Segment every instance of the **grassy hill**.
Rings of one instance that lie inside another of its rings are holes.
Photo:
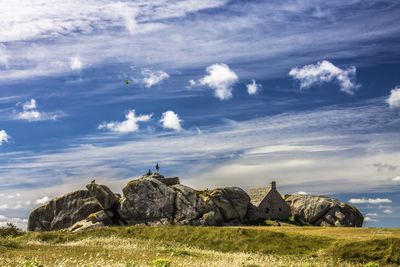
[[[194,227],[172,226],[153,227],[145,226],[133,226],[129,227],[113,227],[100,229],[79,233],[62,232],[28,233],[18,236],[5,236],[0,238],[0,266],[158,266],[240,266],[245,267],[270,266],[400,266],[400,229],[327,228],[286,226],[280,227]]]

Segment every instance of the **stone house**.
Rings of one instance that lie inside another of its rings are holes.
[[[256,206],[258,209],[260,217],[264,219],[276,220],[277,219],[282,220],[286,220],[290,218],[291,212],[289,205],[285,201],[277,190],[276,187],[276,182],[272,181],[269,188],[267,190],[266,195],[264,192],[262,197],[252,198],[252,204]]]

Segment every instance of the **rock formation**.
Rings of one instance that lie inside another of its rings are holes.
[[[354,227],[361,227],[364,219],[362,214],[354,207],[335,199],[322,196],[315,196],[295,194],[296,195],[286,195],[285,199],[291,208],[291,213],[295,218],[317,226],[331,226]]]
[[[96,199],[86,190],[78,190],[52,200],[46,204],[33,210],[29,216],[28,225],[28,231],[46,231],[57,230],[69,227],[75,223],[86,218],[91,214],[102,210]]]
[[[133,225],[137,224],[156,225],[181,225],[214,226],[252,224],[259,224],[262,219],[258,208],[251,203],[249,195],[239,187],[228,187],[202,191],[198,191],[178,183],[166,183],[161,179],[145,176],[139,179],[131,181],[123,188],[121,196],[112,192],[107,186],[92,182],[86,186],[87,190],[79,190],[52,200],[47,204],[36,209],[30,215],[28,225],[28,231],[47,231],[68,228],[72,231],[79,231],[92,228],[116,225]],[[362,215],[355,208],[333,199],[299,195],[292,195],[285,199],[290,206],[294,215],[303,220],[315,225],[356,226],[361,226],[363,221]]]

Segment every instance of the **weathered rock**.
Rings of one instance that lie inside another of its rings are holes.
[[[192,220],[198,219],[202,217],[206,210],[207,203],[200,197],[196,190],[186,186],[180,184],[172,186],[176,193],[175,204],[174,224],[182,224],[186,225],[191,224]]]
[[[124,219],[129,224],[147,223],[153,221],[158,221],[162,219],[166,219],[172,222],[175,210],[174,205],[176,194],[174,190],[156,179],[151,178],[141,179],[130,181],[123,189],[123,197],[120,201],[120,206],[117,211],[120,217]]]
[[[101,208],[96,201],[87,190],[78,190],[52,200],[46,204],[33,210],[29,216],[28,225],[28,231],[46,231],[57,230],[69,227],[75,223],[86,218],[90,214],[101,210]]]
[[[103,222],[97,221],[99,222],[94,222],[88,219],[84,219],[75,223],[75,224],[68,228],[68,230],[72,232],[76,232],[93,229],[104,227],[106,226]]]
[[[250,198],[246,192],[240,188],[236,187],[226,187],[228,188],[218,189],[212,190],[209,197],[215,204],[219,209],[223,217],[226,222],[237,219],[241,221],[247,213],[247,209],[250,203]]]
[[[86,185],[87,190],[89,191],[92,196],[96,199],[101,207],[105,210],[110,209],[117,203],[118,203],[118,199],[117,197],[107,186],[99,184],[93,183],[89,183],[91,184]]]
[[[203,226],[220,226],[224,222],[224,218],[223,218],[221,213],[219,209],[217,208],[205,213],[200,219],[192,221],[192,225]]]
[[[289,195],[285,196],[285,200],[290,205],[292,214],[296,218],[317,226],[332,226],[355,227],[361,227],[364,219],[361,213],[354,207],[335,199],[322,196],[301,195],[297,194],[295,195]]]
[[[256,206],[251,203],[250,203],[247,209],[247,212],[244,218],[244,222],[249,224],[253,223],[257,223],[261,221],[262,221],[262,219],[260,215],[259,210]]]

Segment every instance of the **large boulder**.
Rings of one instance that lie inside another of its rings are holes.
[[[335,199],[322,196],[317,196],[294,194],[296,195],[286,195],[285,200],[291,208],[291,212],[294,217],[310,224],[318,226],[331,226],[354,227],[361,227],[364,219],[362,214],[354,207]]]
[[[250,198],[246,192],[240,188],[236,187],[226,187],[228,188],[216,189],[211,191],[209,197],[215,204],[219,209],[225,221],[237,220],[242,221],[246,214],[250,203]]]
[[[165,224],[172,222],[175,210],[174,205],[176,194],[174,190],[156,179],[149,178],[130,181],[123,189],[123,194],[118,211],[119,216],[125,220],[129,225],[134,224],[143,223],[152,224],[156,223]]]
[[[101,210],[101,208],[97,202],[87,190],[78,190],[57,198],[53,199],[46,204],[37,208],[31,212],[28,222],[28,231],[46,231],[57,230],[70,227],[77,222],[87,218],[90,214]]]
[[[189,187],[180,184],[171,186],[176,193],[175,204],[174,224],[180,224],[189,225],[193,220],[198,219],[205,213],[206,204],[203,200],[199,195],[197,191]]]
[[[97,200],[102,209],[106,210],[110,209],[118,203],[118,199],[117,197],[107,186],[99,184],[93,183],[91,183],[87,185],[86,186],[87,189],[93,197]]]

